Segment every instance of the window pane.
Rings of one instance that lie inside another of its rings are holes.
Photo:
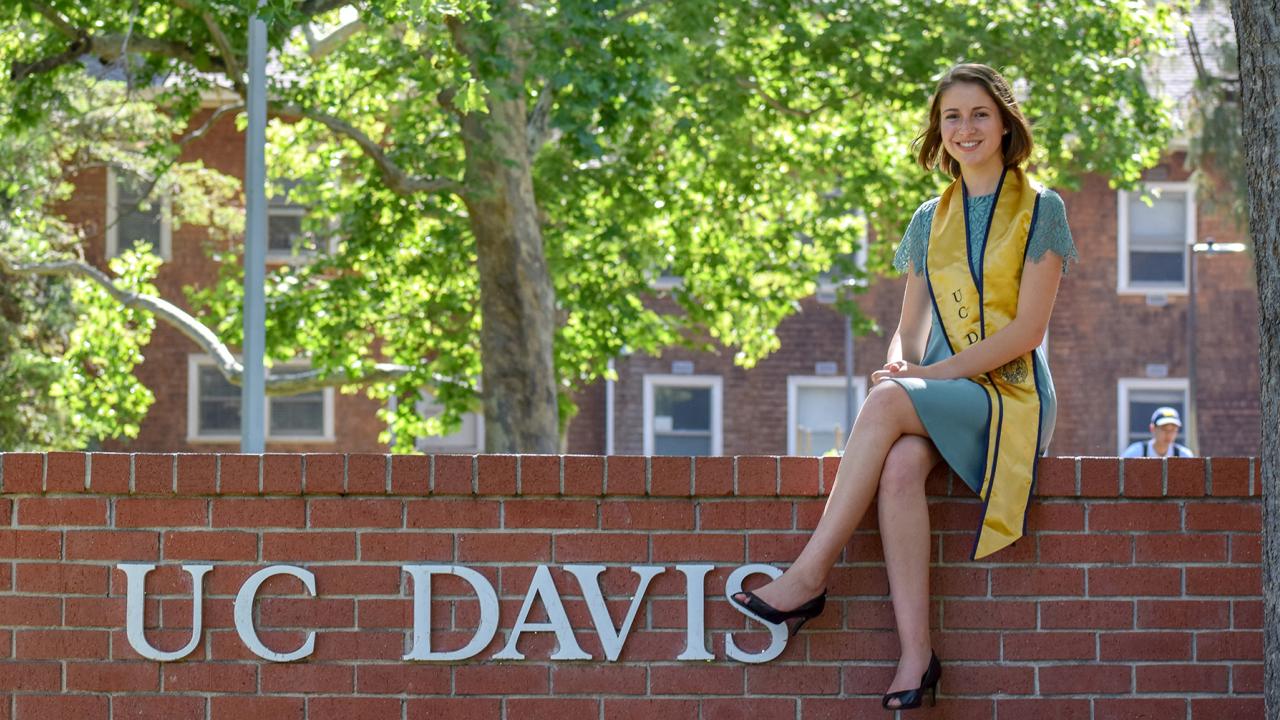
[[[198,380],[199,392],[198,435],[233,435],[240,433],[240,414],[241,392],[239,388],[228,382],[215,367],[199,367]]]
[[[711,431],[711,389],[707,387],[654,387],[654,429],[659,432],[674,430]]]
[[[663,435],[655,434],[654,441],[654,455],[674,455],[678,456],[701,455],[711,455],[712,443],[711,435]]]
[[[1130,193],[1129,198],[1129,235],[1131,245],[1145,249],[1176,248],[1186,244],[1186,210],[1187,196],[1185,192],[1174,192],[1164,191],[1159,198],[1153,198],[1151,207],[1142,201],[1137,193]]]
[[[1184,282],[1184,256],[1182,252],[1142,252],[1134,251],[1130,253],[1129,273],[1131,282],[1146,282],[1180,284]]]
[[[127,176],[117,175],[117,196],[116,219],[117,247],[119,252],[132,248],[136,242],[140,240],[149,245],[154,253],[159,254],[162,223],[162,201],[153,193],[148,207],[144,208],[139,207],[140,195],[147,187],[135,179]]]
[[[275,253],[286,254],[292,254],[297,246],[299,251],[305,250],[301,246],[303,238],[301,226],[303,216],[296,214],[268,213],[268,250]]]
[[[842,387],[801,386],[797,388],[796,403],[796,420],[795,434],[797,455],[824,455],[829,451],[842,449],[847,432],[846,423],[846,389]]]
[[[1151,435],[1149,428],[1151,417],[1157,408],[1166,406],[1175,408],[1184,418],[1186,397],[1185,391],[1177,389],[1163,390],[1136,389],[1129,392],[1129,434],[1125,445],[1149,439]]]
[[[324,401],[323,390],[294,396],[270,398],[270,434],[282,436],[300,436],[311,437],[324,435]]]

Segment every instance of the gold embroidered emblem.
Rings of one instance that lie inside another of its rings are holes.
[[[1029,371],[1026,360],[1022,357],[1018,357],[998,369],[997,372],[1000,378],[1007,383],[1016,385],[1021,384],[1027,379]]]

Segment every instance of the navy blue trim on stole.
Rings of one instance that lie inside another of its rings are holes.
[[[999,405],[999,413],[996,424],[995,452],[990,454],[992,458],[992,462],[987,474],[994,480],[998,465],[999,449],[1002,436],[1003,424],[1003,397],[990,372],[985,375],[991,383]],[[986,494],[983,498],[984,502],[984,517],[985,515],[985,503],[989,501],[989,496],[994,483],[988,485]]]
[[[1041,198],[1041,194],[1037,192],[1033,207],[1033,213],[1029,225],[1027,236],[1027,241],[1024,247],[1024,256],[1023,260],[1025,265],[1025,263],[1038,218],[1039,205]]]
[[[965,234],[965,253],[974,286],[981,292],[981,284],[980,273],[975,267],[970,236],[968,213],[968,194],[967,185],[961,177],[962,191],[962,217]]]
[[[928,270],[928,266],[927,249],[926,252],[924,274],[934,315],[938,318],[942,328],[942,336],[953,356],[956,354],[953,346],[951,345],[942,316],[936,305],[936,296],[934,292]],[[929,323],[932,327],[932,316]]]
[[[1032,351],[1032,369],[1038,407],[1038,414],[1037,433],[1035,449],[1035,457],[1033,461],[1031,484],[1028,493],[1027,505],[1024,511],[1022,534],[1026,536],[1030,508],[1034,496],[1038,470],[1038,461],[1041,455],[1040,445],[1042,437],[1043,425],[1043,401],[1040,394],[1041,385],[1036,358],[1038,348]]]

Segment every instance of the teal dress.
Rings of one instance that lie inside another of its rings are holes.
[[[943,458],[963,481],[976,492],[980,491],[988,446],[988,397],[978,384],[968,379],[942,380],[906,378],[893,380],[906,390],[924,427]],[[1064,203],[1054,191],[1042,190],[1026,256],[1034,262],[1040,262],[1050,250],[1061,258],[1064,275],[1069,262],[1078,257],[1067,223]],[[923,273],[934,212],[939,199],[934,198],[921,205],[911,220],[896,254],[894,265],[901,272]],[[1041,405],[1041,435],[1039,451],[1044,453],[1052,437],[1056,416],[1056,396],[1051,375],[1042,350],[1038,347],[1034,352]],[[953,355],[935,307],[922,365],[934,364]],[[969,227],[985,227],[994,206],[994,194],[968,198],[965,210]],[[980,253],[982,238],[978,232],[970,236],[970,254]]]

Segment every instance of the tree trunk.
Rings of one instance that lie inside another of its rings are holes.
[[[1240,57],[1243,153],[1248,185],[1250,235],[1253,242],[1260,311],[1260,348],[1262,439],[1261,443],[1263,514],[1264,685],[1265,717],[1280,718],[1280,421],[1280,303],[1280,9],[1275,0],[1231,0]]]
[[[488,101],[489,113],[468,113],[463,122],[463,139],[467,154],[466,201],[477,249],[482,314],[481,347],[485,444],[487,452],[557,453],[558,449],[558,415],[553,349],[555,331],[554,292],[544,254],[526,140],[526,107],[522,96],[504,97],[496,94]]]

